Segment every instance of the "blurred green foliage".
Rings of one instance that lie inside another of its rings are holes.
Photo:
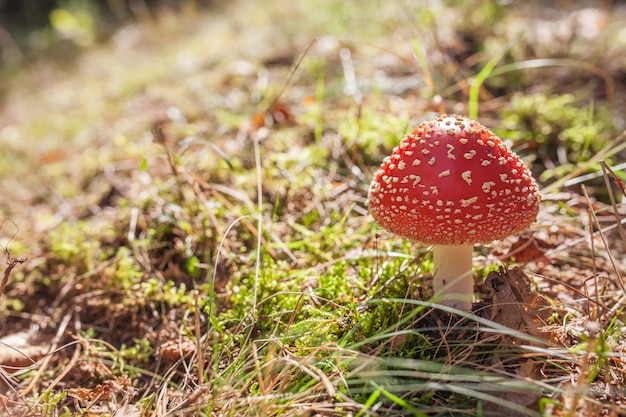
[[[539,180],[545,182],[571,171],[577,164],[588,160],[594,155],[608,146],[617,133],[609,108],[605,105],[577,99],[573,94],[549,95],[540,93],[534,94],[516,93],[501,113],[503,129],[493,129],[503,137],[518,142],[525,142],[532,147],[537,147],[537,157],[548,167],[555,166],[545,170]]]

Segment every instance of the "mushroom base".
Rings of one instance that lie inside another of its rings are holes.
[[[434,264],[433,283],[433,287],[435,295],[435,300],[440,304],[466,311],[470,311],[473,300],[474,288],[472,265],[473,245],[469,244],[465,245],[435,245],[433,248],[433,260]]]

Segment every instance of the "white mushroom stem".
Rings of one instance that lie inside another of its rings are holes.
[[[438,303],[465,311],[470,311],[473,302],[474,288],[472,266],[473,245],[468,244],[464,245],[435,245],[432,250],[433,252],[434,271],[433,278],[433,287],[435,294],[435,299]]]

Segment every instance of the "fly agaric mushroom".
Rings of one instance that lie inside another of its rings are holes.
[[[420,124],[412,133],[408,134],[383,162],[373,179],[368,194],[368,205],[370,213],[379,226],[402,237],[433,245],[433,290],[442,304],[466,311],[470,310],[473,299],[472,244],[499,240],[529,227],[538,214],[540,197],[537,184],[519,157],[488,129],[471,119],[456,115],[445,115]]]

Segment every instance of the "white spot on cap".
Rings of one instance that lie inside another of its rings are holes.
[[[466,184],[471,185],[472,181],[471,176],[472,172],[469,170],[462,172],[461,177],[468,183]]]
[[[446,145],[448,150],[447,153],[447,157],[450,159],[455,160],[456,158],[453,152],[454,152],[455,147],[451,144],[448,144]]]
[[[482,189],[485,193],[489,193],[492,187],[496,185],[494,182],[489,181],[482,183]]]
[[[461,199],[460,202],[461,203],[461,207],[465,208],[471,205],[477,201],[478,200],[478,196],[474,196],[468,199]]]
[[[447,176],[451,175],[450,174],[450,170],[448,169],[449,170],[445,170],[439,173],[438,177],[441,178]]]

